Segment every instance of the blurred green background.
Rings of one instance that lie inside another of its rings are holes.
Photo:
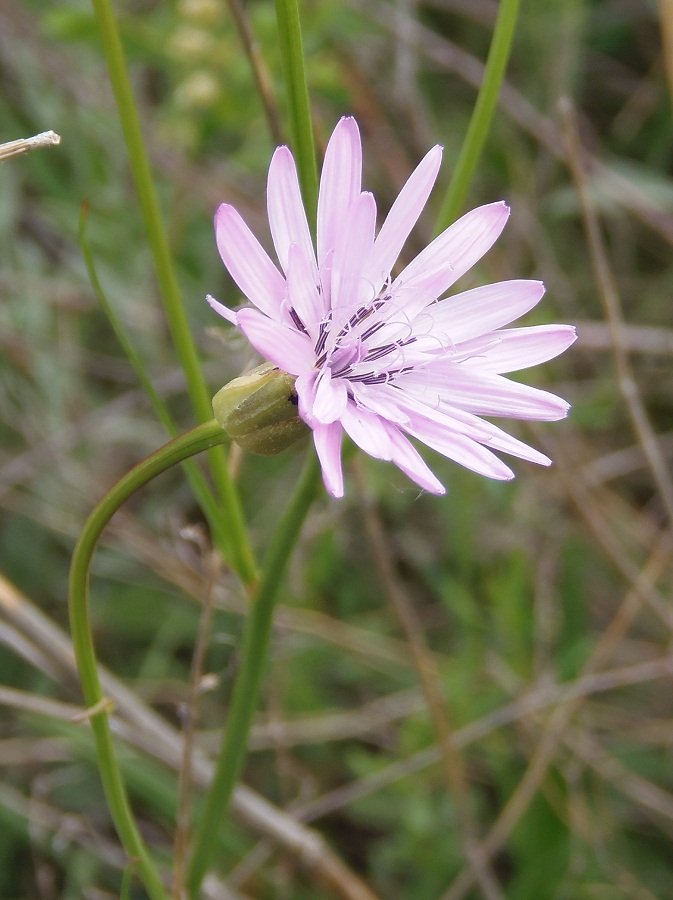
[[[515,277],[544,278],[548,296],[527,322],[576,322],[581,339],[567,354],[527,378],[572,400],[570,419],[542,428],[510,428],[555,458],[549,471],[516,460],[514,483],[491,483],[430,453],[426,457],[450,491],[445,499],[422,495],[395,467],[359,456],[348,469],[346,499],[320,498],[307,523],[278,612],[270,665],[241,790],[205,898],[478,898],[597,900],[673,898],[672,522],[673,392],[672,356],[673,128],[664,36],[673,33],[671,4],[640,0],[525,0],[498,113],[469,198],[470,206],[504,197],[514,210],[502,239],[460,286]],[[0,899],[144,897],[130,880],[105,807],[86,724],[71,721],[81,701],[65,636],[68,558],[85,517],[107,486],[166,439],[90,287],[77,237],[81,203],[89,203],[87,236],[106,295],[129,330],[161,395],[185,430],[194,423],[161,307],[93,14],[86,0],[0,2],[0,142],[54,129],[63,142],[0,166]],[[131,795],[145,836],[168,866],[175,818],[177,749],[189,688],[191,658],[204,602],[216,603],[197,720],[204,762],[193,773],[195,804],[226,712],[245,605],[237,579],[213,560],[210,538],[182,473],[176,469],[129,502],[108,531],[95,563],[93,614],[101,660],[125,685],[111,686]],[[275,142],[230,5],[222,0],[130,0],[116,7],[185,303],[213,392],[256,360],[249,346],[204,303],[207,292],[235,306],[240,300],[215,250],[211,217],[219,201],[233,202],[268,246],[264,194],[266,169]],[[366,183],[386,210],[418,159],[437,141],[446,147],[441,183],[405,252],[409,258],[427,240],[469,121],[497,10],[494,0],[306,1],[301,8],[316,132],[323,145],[340,114],[355,113],[363,133]],[[255,547],[262,551],[296,480],[306,446],[269,459],[232,455]],[[558,102],[565,95],[575,108],[583,151],[584,187],[598,212],[608,263],[627,325],[611,330],[585,232]],[[457,750],[448,776],[398,604],[414,611]],[[240,7],[263,58],[279,123],[284,117],[273,3],[255,0]],[[636,383],[650,421],[634,425],[624,396]],[[491,863],[469,866],[468,850],[485,841]]]

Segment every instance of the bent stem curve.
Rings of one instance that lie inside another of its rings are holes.
[[[119,837],[130,858],[137,861],[137,870],[152,900],[166,900],[167,896],[159,873],[141,836],[130,806],[113,743],[106,701],[99,678],[89,615],[88,588],[91,563],[98,540],[113,515],[132,494],[156,476],[193,455],[228,441],[228,437],[216,421],[212,420],[173,440],[141,462],[110,489],[91,513],[81,533],[73,555],[70,572],[69,606],[73,646],[86,705],[91,711],[90,720],[95,742],[99,768],[108,805]]]

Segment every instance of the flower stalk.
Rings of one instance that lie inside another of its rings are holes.
[[[260,585],[246,619],[240,655],[240,663],[227,716],[225,735],[217,761],[215,774],[195,833],[194,846],[186,880],[190,900],[197,900],[201,886],[216,846],[217,835],[227,816],[232,794],[244,761],[249,733],[263,678],[272,629],[273,613],[289,559],[298,539],[305,518],[317,494],[320,483],[320,468],[315,454],[308,454],[302,476],[292,499],[275,532],[263,562]]]
[[[291,142],[297,162],[302,194],[309,221],[312,227],[315,222],[318,193],[318,176],[308,89],[305,72],[303,46],[299,13],[297,0],[275,0],[278,35],[285,84]]]
[[[147,236],[154,262],[155,270],[173,343],[185,375],[188,390],[196,416],[203,423],[212,417],[210,394],[206,384],[183,304],[161,211],[153,180],[119,31],[110,0],[92,0],[107,62],[108,68]],[[228,471],[226,458],[220,449],[209,451],[208,457],[222,507],[220,523],[222,533],[226,535],[226,546],[220,549],[246,585],[254,585],[256,578],[256,565],[249,541],[238,496]]]
[[[100,773],[109,808],[120,839],[130,859],[137,862],[137,870],[152,900],[166,900],[167,895],[157,868],[141,835],[131,809],[113,743],[106,700],[99,678],[89,612],[89,575],[94,552],[100,536],[114,514],[132,494],[162,472],[200,452],[210,449],[230,439],[214,419],[172,441],[141,462],[110,489],[91,513],[79,537],[71,562],[69,593],[69,608],[73,646],[86,705],[91,712],[89,718],[94,737]]]
[[[509,57],[514,37],[520,0],[500,0],[497,18],[487,60],[482,83],[447,193],[443,202],[435,227],[435,233],[439,234],[460,215],[468,191],[489,131]]]

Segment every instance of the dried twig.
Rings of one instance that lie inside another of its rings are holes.
[[[498,851],[530,804],[555,756],[564,731],[581,705],[581,696],[571,696],[555,708],[532,756],[526,771],[482,845],[482,850],[486,858],[491,858]],[[638,583],[626,595],[608,627],[598,641],[583,668],[583,675],[592,675],[607,662],[625,635],[640,609],[648,586],[655,584],[668,564],[673,546],[673,535],[669,532],[663,534],[646,564],[639,574]],[[465,867],[444,896],[442,900],[461,900],[473,884],[473,874],[469,868]]]
[[[616,373],[619,389],[626,404],[633,427],[640,441],[646,456],[670,523],[673,526],[673,482],[646,411],[630,361],[624,334],[623,314],[618,289],[609,264],[595,209],[588,192],[584,159],[575,117],[569,99],[564,99],[561,104],[568,146],[568,159],[580,200],[588,243],[597,283],[611,334]]]
[[[318,834],[308,829],[298,821],[277,808],[254,791],[239,783],[235,790],[232,809],[237,818],[254,830],[268,836],[294,856],[310,875],[345,900],[376,900],[375,895],[346,865]],[[131,740],[132,744],[178,772],[183,754],[183,736],[139,699],[137,695],[101,666],[100,673],[101,683],[106,695],[114,700],[118,716],[117,729],[122,738]],[[77,682],[74,658],[68,636],[45,616],[10,582],[0,574],[0,615],[32,642],[46,648],[66,684],[74,687]],[[192,763],[193,780],[201,789],[209,786],[215,765],[199,748],[195,748]]]
[[[47,131],[29,138],[15,140],[7,143],[0,144],[0,162],[24,155],[33,150],[53,146],[60,144],[61,139],[59,135],[52,131]]]
[[[395,574],[387,541],[359,462],[355,460],[354,467],[360,495],[367,534],[372,547],[375,565],[384,591],[403,627],[420,680],[439,743],[445,776],[457,810],[458,835],[466,857],[484,896],[492,900],[503,897],[499,884],[486,860],[482,859],[476,839],[476,824],[470,807],[468,782],[464,760],[455,744],[454,732],[447,703],[442,694],[438,669],[426,643],[422,625],[411,599]]]

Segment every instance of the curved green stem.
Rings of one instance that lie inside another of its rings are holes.
[[[158,418],[171,438],[177,437],[179,432],[167,405],[154,386],[142,358],[133,344],[121,319],[107,297],[98,276],[93,256],[86,237],[85,229],[88,212],[88,204],[83,204],[80,216],[79,236],[80,246],[92,287],[127,358],[146,393]],[[223,510],[219,507],[205,476],[193,461],[185,461],[183,467],[192,491],[208,522],[215,542],[223,556],[228,546],[228,536],[223,523]]]
[[[197,900],[200,888],[216,845],[217,835],[227,813],[232,794],[244,760],[249,732],[258,699],[272,628],[273,613],[284,573],[291,553],[299,536],[302,525],[320,484],[320,468],[316,454],[311,452],[308,456],[303,475],[292,500],[277,528],[264,560],[262,576],[258,592],[251,606],[245,626],[240,657],[240,667],[235,684],[227,719],[225,735],[217,762],[215,775],[208,794],[195,837],[193,851],[187,876],[188,893],[191,900]]]
[[[309,453],[304,472],[292,502],[277,527],[263,563],[260,583],[245,624],[238,672],[227,718],[226,731],[216,766],[216,770],[196,832],[186,880],[189,898],[196,900],[216,846],[217,835],[226,817],[232,794],[244,761],[249,732],[258,700],[272,628],[273,612],[286,566],[300,533],[301,527],[320,484],[320,467],[316,454]],[[305,73],[300,22],[297,0],[275,0],[278,32],[287,97],[292,145],[309,222],[313,228],[316,220],[318,189],[318,177],[307,83]]]
[[[146,232],[154,262],[156,274],[172,339],[185,376],[189,393],[197,418],[204,423],[212,417],[211,394],[204,380],[197,351],[193,341],[176,276],[162,215],[155,189],[117,23],[109,0],[92,0],[103,45]],[[256,583],[256,568],[239,500],[227,468],[226,458],[222,452],[213,450],[207,455],[223,508],[221,520],[227,541],[226,558],[248,586]]]
[[[459,216],[475,170],[480,158],[484,143],[488,133],[509,57],[515,31],[519,5],[519,0],[500,0],[497,20],[486,64],[483,80],[463,145],[445,198],[436,223],[436,233],[441,232]]]
[[[300,20],[297,0],[275,0],[278,34],[287,99],[290,131],[293,152],[297,165],[303,198],[309,222],[313,229],[316,220],[318,189],[318,177],[308,89],[305,72]]]
[[[105,699],[99,679],[89,616],[88,589],[90,566],[98,539],[114,514],[132,494],[156,476],[178,463],[202,451],[212,448],[230,439],[216,421],[212,420],[172,441],[141,462],[108,491],[87,519],[74,552],[70,572],[69,605],[73,645],[86,704],[91,710],[90,721],[96,745],[99,767],[107,800],[118,834],[129,857],[137,861],[138,872],[152,900],[166,900],[167,896],[157,869],[141,836],[132,813],[115,753]]]

